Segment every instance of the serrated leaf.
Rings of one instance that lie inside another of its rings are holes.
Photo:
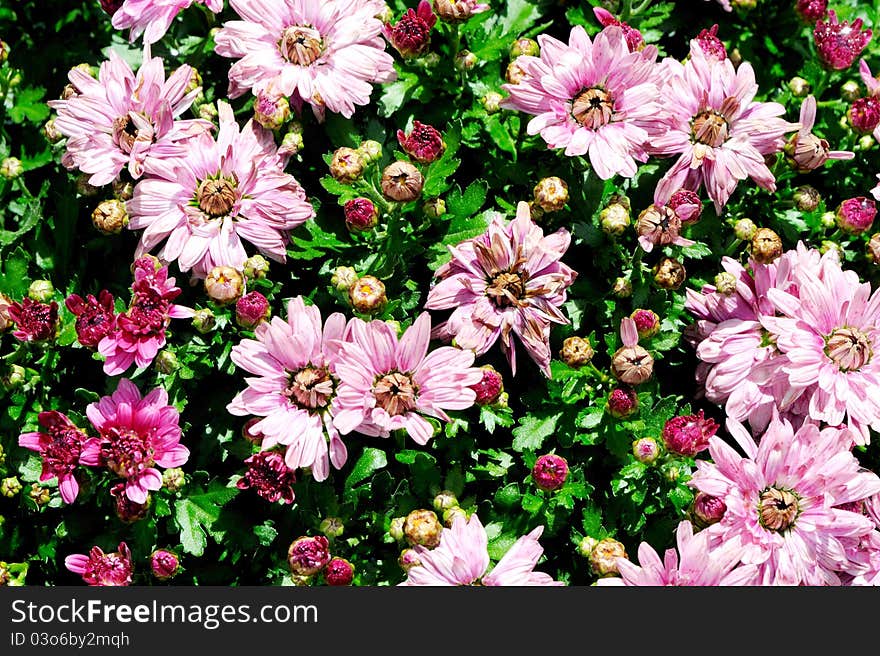
[[[545,439],[555,431],[558,420],[561,418],[563,413],[559,412],[548,416],[541,417],[531,416],[527,416],[522,419],[520,425],[513,429],[513,433],[514,439],[511,446],[515,451],[534,450],[540,449]]]
[[[30,283],[27,273],[28,269],[28,254],[19,246],[3,263],[3,274],[0,278],[0,291],[13,298],[21,298],[26,292]]]
[[[213,530],[213,524],[219,517],[223,506],[238,494],[240,489],[214,486],[209,491],[198,494],[191,494],[187,497],[176,501],[174,505],[174,513],[175,521],[180,531],[180,540],[185,552],[198,556],[203,555],[207,542],[208,534],[217,539],[222,537],[222,532]]]
[[[488,183],[484,180],[476,180],[468,186],[466,190],[462,193],[458,188],[449,194],[446,200],[447,207],[449,212],[459,217],[469,217],[479,211],[484,203],[488,192]]]
[[[505,123],[502,122],[499,114],[494,114],[489,117],[485,123],[485,127],[491,137],[500,150],[510,153],[514,162],[517,160],[517,142]]]
[[[590,429],[600,425],[604,416],[604,407],[597,407],[593,406],[585,409],[579,414],[575,424],[580,428]]]
[[[253,532],[262,546],[269,546],[274,541],[278,534],[278,530],[272,524],[271,519],[265,523],[254,527]]]
[[[50,113],[50,109],[42,100],[46,92],[45,87],[27,87],[17,92],[15,96],[15,103],[8,113],[10,119],[16,123],[21,123],[27,120],[34,123],[41,123],[47,119]]]
[[[387,118],[402,107],[412,89],[417,86],[419,79],[417,75],[400,73],[397,80],[389,84],[384,85],[383,91],[378,100],[378,108],[380,117]]]
[[[345,482],[345,488],[350,489],[379,469],[387,466],[387,457],[383,450],[367,447],[364,450],[347,478]]]

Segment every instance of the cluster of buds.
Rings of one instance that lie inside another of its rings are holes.
[[[324,579],[327,584],[333,586],[351,585],[354,577],[354,567],[350,562],[342,558],[330,555],[328,537],[321,536],[302,536],[294,540],[289,546],[287,558],[289,567],[296,582],[302,585],[306,585],[319,573],[323,572]]]
[[[433,500],[433,506],[436,512],[440,514],[444,527],[451,528],[456,517],[462,517],[467,521],[469,518],[467,511],[460,507],[458,499],[455,493],[450,490],[443,490],[436,494]],[[404,530],[406,523],[404,519]]]
[[[525,78],[526,74],[518,61],[520,57],[526,56],[537,57],[540,55],[540,45],[533,39],[523,37],[515,40],[512,44],[509,51],[510,61],[505,72],[505,78],[508,83],[513,84],[517,84]]]

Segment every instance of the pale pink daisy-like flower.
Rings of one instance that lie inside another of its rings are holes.
[[[431,333],[431,317],[423,311],[401,337],[387,322],[376,320],[366,322],[356,318],[349,323],[348,342],[341,343],[336,362],[336,371],[340,382],[334,402],[334,424],[342,435],[354,431],[373,436],[388,437],[393,430],[404,429],[415,442],[424,446],[431,438],[435,430],[425,416],[448,422],[450,418],[445,410],[465,410],[474,404],[477,393],[470,387],[482,381],[482,370],[472,366],[475,356],[473,351],[446,346],[428,352]]]
[[[134,41],[143,34],[144,43],[151,44],[162,38],[167,32],[176,16],[182,11],[194,4],[202,4],[215,14],[223,10],[223,0],[125,0],[122,4],[112,15],[112,26],[117,29],[130,29],[130,41]]]
[[[109,60],[102,62],[97,80],[78,68],[72,68],[67,76],[80,93],[65,100],[52,100],[47,104],[58,111],[55,126],[68,140],[62,162],[67,169],[77,169],[90,175],[88,182],[94,186],[106,185],[115,179],[125,167],[135,180],[144,175],[147,162],[179,156],[186,152],[184,143],[194,136],[212,130],[212,124],[204,120],[177,120],[194,102],[201,89],[187,90],[194,69],[183,64],[165,80],[164,60],[150,55],[150,47],[145,47],[142,64],[135,75],[129,64],[111,50]]]
[[[528,203],[519,202],[515,219],[506,225],[500,215],[494,219],[484,234],[449,248],[453,258],[434,273],[439,280],[429,292],[425,305],[428,310],[455,308],[447,321],[437,326],[433,336],[443,339],[454,339],[457,345],[482,355],[500,338],[502,348],[515,375],[516,364],[513,334],[517,335],[528,353],[546,375],[550,375],[549,363],[551,358],[549,342],[550,324],[569,324],[559,309],[567,298],[567,290],[578,274],[560,261],[570,243],[571,235],[565,228],[547,236],[532,220]]]
[[[625,558],[618,558],[617,565],[621,577],[607,577],[597,580],[597,586],[753,586],[757,572],[756,565],[740,565],[741,547],[739,537],[712,548],[708,533],[702,531],[695,534],[690,520],[680,522],[676,531],[677,552],[675,548],[667,549],[662,560],[656,550],[646,542],[642,542],[638,550],[638,565]]]
[[[377,17],[386,4],[375,0],[230,0],[230,5],[243,20],[227,21],[217,34],[215,50],[221,56],[240,59],[229,70],[229,96],[236,99],[250,89],[255,94],[270,87],[290,98],[297,110],[308,102],[319,121],[323,119],[325,108],[350,119],[357,105],[368,105],[373,84],[393,81],[396,76],[391,55],[385,52],[381,21]]]
[[[127,586],[131,584],[133,567],[131,553],[125,542],[120,542],[117,551],[105,554],[99,546],[93,546],[88,555],[82,554],[73,554],[65,557],[65,566],[69,571],[81,575],[84,582],[91,586]]]
[[[205,278],[210,270],[217,266],[228,266],[241,271],[248,256],[241,240],[249,241],[264,255],[279,262],[285,262],[287,233],[315,215],[302,188],[293,176],[282,172],[287,159],[279,156],[272,134],[251,120],[240,130],[229,104],[220,100],[218,104],[220,127],[216,140],[208,133],[188,142],[185,157],[159,162],[149,169],[150,176],[137,184],[127,207],[130,216],[129,229],[143,230],[137,250],[138,257],[166,240],[158,255],[164,262],[176,261],[181,271],[192,271],[197,278]]]
[[[785,144],[784,134],[799,128],[799,124],[791,123],[779,117],[785,113],[785,107],[779,103],[753,101],[758,90],[752,65],[744,61],[737,69],[729,59],[719,60],[708,57],[696,42],[692,42],[689,57],[683,65],[670,59],[666,72],[668,76],[660,96],[670,101],[665,105],[666,127],[651,139],[650,148],[652,154],[664,156],[679,155],[677,160],[658,183],[655,200],[665,203],[675,191],[682,188],[698,191],[703,184],[719,213],[740,181],[750,178],[761,187],[770,191],[775,191],[775,178],[765,162],[765,156],[779,152]]]
[[[538,541],[543,531],[543,526],[538,527],[516,541],[492,569],[488,551],[488,535],[476,514],[467,519],[456,515],[451,528],[442,529],[439,546],[431,550],[419,545],[413,547],[420,564],[409,569],[407,578],[399,586],[563,586],[564,582],[553,580],[549,574],[533,571],[544,551]]]
[[[745,458],[718,436],[710,438],[709,451],[712,461],[699,461],[689,484],[701,492],[724,499],[727,508],[721,520],[705,529],[715,545],[737,539],[742,543],[741,562],[758,566],[758,585],[838,585],[841,575],[861,571],[861,563],[852,563],[847,554],[847,546],[875,530],[874,524],[867,516],[838,507],[868,498],[880,491],[880,477],[862,468],[850,449],[855,438],[850,430],[830,427],[822,430],[808,421],[796,432],[787,421],[774,418],[758,443],[737,421],[727,420],[728,431],[745,454]]]
[[[45,430],[20,434],[18,442],[19,446],[38,452],[42,459],[42,470],[39,480],[44,481],[57,477],[59,491],[64,503],[74,503],[79,491],[79,484],[75,475],[75,470],[78,465],[96,466],[100,464],[100,441],[96,438],[90,438],[65,415],[56,411],[45,411],[38,414],[38,422]]]
[[[501,85],[510,95],[500,106],[536,115],[528,124],[528,134],[540,134],[550,148],[563,148],[567,156],[588,155],[593,168],[600,178],[608,179],[617,174],[632,178],[637,172],[637,162],[647,161],[646,143],[659,125],[663,109],[659,102],[659,92],[655,82],[656,47],[648,46],[631,53],[624,30],[618,25],[608,25],[592,41],[582,26],[575,26],[571,31],[568,45],[547,35],[537,36],[541,46],[540,57],[522,56],[517,59],[526,77],[517,84]]]
[[[182,466],[189,459],[189,451],[180,441],[179,413],[174,407],[169,405],[167,392],[159,386],[143,397],[136,386],[129,379],[121,379],[113,394],[87,406],[86,415],[101,437],[101,461],[112,472],[125,479],[125,493],[131,501],[141,504],[145,503],[148,493],[162,488],[162,475],[156,467],[170,468]]]
[[[790,157],[798,171],[803,173],[811,171],[824,165],[827,160],[847,160],[855,158],[855,153],[850,151],[831,151],[828,141],[812,133],[815,122],[817,104],[814,96],[810,95],[803,100],[800,112],[800,128],[789,140],[785,148],[786,154]]]
[[[880,400],[874,392],[880,384],[880,358],[875,356],[880,350],[880,289],[872,294],[870,282],[861,283],[856,272],[842,269],[836,255],[827,253],[822,258],[818,274],[804,268],[798,272],[799,292],[797,296],[780,289],[768,289],[768,297],[785,317],[763,320],[777,334],[777,347],[786,355],[788,362],[782,367],[794,394],[802,394],[809,400],[808,413],[810,418],[836,426],[846,422],[855,433],[859,444],[867,444],[869,440],[869,427],[880,431]]]
[[[342,313],[332,313],[322,324],[320,310],[315,306],[307,306],[299,295],[288,303],[286,321],[278,317],[260,323],[255,330],[255,339],[244,339],[232,349],[231,358],[237,366],[255,376],[246,379],[248,386],[227,405],[227,411],[236,416],[256,415],[263,418],[250,426],[250,430],[262,436],[262,448],[268,450],[279,444],[286,446],[285,463],[291,469],[310,467],[316,480],[325,480],[329,474],[331,462],[337,470],[346,463],[347,450],[332,420],[332,402],[337,389],[336,354],[345,335],[347,323]]]

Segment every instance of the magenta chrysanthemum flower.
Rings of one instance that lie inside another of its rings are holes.
[[[251,431],[262,435],[262,448],[269,449],[280,444],[286,447],[285,461],[290,469],[310,467],[316,480],[322,481],[329,475],[330,463],[339,470],[346,462],[347,450],[332,420],[331,409],[338,382],[336,371],[337,352],[346,332],[346,318],[340,313],[332,313],[322,325],[320,311],[316,306],[306,306],[301,296],[289,301],[286,321],[276,316],[269,322],[263,322],[255,329],[255,339],[245,339],[233,347],[231,357],[235,365],[256,376],[247,379],[248,387],[237,395],[227,406],[229,413],[239,416],[256,415],[264,418],[250,427]]]
[[[869,440],[869,427],[880,431],[880,400],[874,392],[880,384],[880,358],[875,357],[880,350],[880,289],[872,293],[870,283],[861,283],[856,272],[842,269],[835,254],[826,253],[822,258],[818,273],[805,269],[798,271],[799,294],[795,295],[780,289],[769,289],[768,297],[785,317],[763,320],[777,336],[777,346],[786,356],[788,361],[782,368],[795,395],[804,395],[810,418],[836,426],[846,422],[856,435],[858,444],[867,444]]]
[[[115,392],[87,406],[86,414],[101,438],[101,461],[115,474],[125,479],[126,494],[131,501],[142,504],[146,501],[149,491],[161,489],[162,477],[156,466],[166,468],[179,467],[189,459],[189,450],[180,443],[181,432],[178,411],[168,404],[168,393],[161,387],[154,389],[143,398],[137,387],[129,379],[121,379]]]
[[[624,31],[618,26],[605,27],[592,41],[582,26],[573,27],[568,45],[547,35],[537,36],[541,46],[540,58],[523,55],[516,60],[526,75],[520,83],[501,85],[510,95],[500,106],[536,115],[528,124],[528,134],[540,134],[550,148],[565,148],[565,154],[571,156],[588,155],[593,168],[600,178],[607,179],[617,174],[632,178],[637,172],[637,161],[647,161],[645,145],[653,131],[657,129],[663,108],[659,103],[659,91],[654,81],[657,50],[653,45],[631,53]]]
[[[816,115],[816,101],[814,96],[810,95],[805,98],[801,106],[800,115],[800,129],[789,139],[785,149],[798,171],[803,173],[811,171],[825,164],[827,160],[847,160],[855,158],[855,153],[850,151],[831,151],[828,141],[812,133]]]
[[[81,575],[84,582],[91,586],[127,586],[131,584],[133,567],[130,551],[125,542],[120,542],[117,551],[105,554],[98,546],[93,546],[88,555],[82,554],[73,554],[66,557],[65,566],[69,571]]]
[[[488,536],[476,513],[468,519],[456,515],[451,528],[442,529],[439,547],[430,550],[420,545],[413,547],[420,564],[409,569],[407,579],[398,585],[405,586],[457,586],[462,585],[507,586],[563,586],[565,582],[555,581],[549,574],[533,571],[544,551],[538,541],[543,531],[542,525],[518,539],[491,570],[488,549]]]
[[[638,566],[625,558],[619,558],[616,563],[621,577],[608,577],[599,579],[597,585],[605,586],[753,586],[757,572],[756,565],[740,565],[741,547],[738,537],[713,548],[706,532],[694,533],[692,524],[686,520],[680,522],[676,531],[677,549],[667,549],[662,560],[657,552],[646,542],[642,542],[638,550]]]
[[[844,70],[850,67],[862,51],[866,48],[872,37],[872,31],[868,29],[862,30],[863,21],[860,17],[851,22],[845,21],[839,21],[834,10],[828,10],[828,22],[818,19],[813,33],[816,46],[820,60],[829,67],[836,70]]]
[[[75,327],[79,343],[90,348],[95,348],[99,343],[114,327],[116,316],[113,296],[106,290],[102,290],[97,300],[92,294],[88,294],[86,300],[76,294],[70,294],[65,300],[65,305],[76,317]]]
[[[7,310],[9,316],[15,324],[16,329],[12,333],[18,340],[26,342],[40,342],[54,339],[58,328],[58,303],[54,301],[48,304],[35,301],[29,297],[25,297],[21,302],[12,302]]]
[[[873,75],[866,60],[860,59],[860,76],[867,89],[868,93],[865,97],[859,98],[854,101],[847,112],[847,116],[850,123],[857,132],[865,134],[872,134],[874,138],[880,140],[880,80]]]
[[[289,504],[293,502],[295,497],[293,485],[296,481],[295,472],[287,466],[282,455],[273,451],[262,451],[244,460],[248,468],[235,485],[240,489],[252,489],[261,497],[271,502],[280,502],[284,504]]]
[[[112,25],[117,29],[130,29],[130,41],[134,41],[142,34],[145,43],[151,44],[162,38],[166,33],[177,15],[195,3],[202,4],[215,14],[223,10],[223,0],[124,0],[121,6],[112,13]]]
[[[215,51],[222,56],[240,59],[229,70],[229,96],[234,99],[252,88],[254,94],[269,88],[290,98],[297,110],[307,102],[320,121],[326,109],[350,119],[356,106],[368,104],[373,84],[392,81],[396,76],[391,55],[385,52],[385,42],[381,36],[382,24],[377,17],[385,3],[374,0],[230,0],[230,5],[243,20],[226,22],[217,34]]]
[[[723,43],[717,35],[719,27],[718,24],[714,24],[710,29],[702,29],[694,40],[708,58],[720,61],[727,58],[727,53],[726,48]]]
[[[705,418],[703,410],[699,410],[698,414],[675,416],[665,422],[662,432],[663,441],[670,452],[689,457],[696,456],[699,452],[708,448],[709,440],[716,432],[719,426],[712,418]]]
[[[137,256],[147,253],[161,242],[167,240],[158,255],[163,261],[176,261],[181,271],[193,270],[195,277],[204,278],[214,266],[228,266],[241,270],[248,256],[241,239],[249,241],[263,254],[279,262],[285,262],[287,233],[315,215],[302,188],[293,176],[282,172],[287,159],[279,157],[272,134],[250,120],[240,131],[229,104],[221,101],[218,105],[220,128],[216,141],[211,135],[205,134],[189,142],[186,155],[150,169],[151,177],[140,182],[127,206],[131,218],[128,227],[133,230],[144,230],[137,249]]]
[[[709,452],[713,462],[699,461],[689,484],[701,492],[724,499],[727,508],[721,520],[706,529],[714,544],[736,539],[742,543],[741,562],[758,566],[758,585],[839,585],[841,573],[857,572],[860,566],[847,557],[847,547],[873,531],[874,523],[867,517],[837,506],[866,499],[880,490],[880,477],[862,468],[850,450],[854,437],[850,430],[829,427],[822,430],[808,422],[796,432],[787,421],[774,418],[758,444],[739,422],[728,420],[727,428],[745,454],[741,455],[717,436],[710,439]]]
[[[89,183],[97,187],[111,183],[126,166],[134,180],[144,175],[148,163],[183,155],[187,139],[212,130],[212,124],[204,120],[177,120],[194,102],[201,89],[187,90],[194,70],[188,65],[181,65],[166,81],[163,59],[150,55],[150,47],[145,47],[143,62],[136,75],[126,62],[111,50],[109,60],[102,63],[97,80],[78,68],[72,68],[67,76],[80,93],[65,100],[49,100],[49,105],[57,110],[56,127],[68,140],[62,162],[68,169],[77,169],[90,175]]]
[[[100,441],[96,438],[90,438],[65,415],[56,411],[45,411],[38,414],[38,420],[44,431],[24,433],[19,436],[19,446],[38,452],[42,459],[42,472],[39,480],[44,481],[57,477],[60,495],[65,503],[74,503],[79,491],[79,485],[74,472],[78,465],[96,466],[100,464]]]
[[[813,23],[826,17],[827,13],[828,0],[796,0],[795,10],[800,17],[807,23]]]
[[[395,24],[383,24],[382,32],[391,45],[405,58],[416,57],[426,53],[430,44],[431,31],[437,20],[437,16],[433,13],[431,5],[427,0],[420,0],[415,10],[409,7]]]
[[[750,178],[764,189],[775,191],[775,178],[765,162],[765,156],[781,151],[785,143],[784,134],[799,128],[798,124],[790,123],[779,117],[785,113],[785,107],[779,103],[753,101],[758,89],[752,67],[748,62],[741,63],[737,69],[728,58],[720,61],[708,57],[694,41],[688,58],[684,65],[668,59],[667,69],[668,77],[660,95],[669,101],[666,107],[666,126],[651,141],[651,153],[662,156],[679,155],[677,159],[658,184],[654,200],[665,203],[680,187],[696,191],[704,185],[719,214],[740,180]]]
[[[409,135],[402,130],[397,130],[397,139],[403,151],[419,163],[428,164],[440,158],[446,147],[441,134],[437,129],[430,125],[424,124],[416,120]]]
[[[442,266],[434,275],[439,279],[429,293],[424,307],[429,310],[455,308],[448,320],[434,330],[435,337],[454,340],[458,346],[483,354],[499,339],[515,375],[516,364],[513,334],[518,336],[528,353],[548,377],[551,355],[549,340],[550,324],[569,324],[559,309],[567,298],[567,290],[578,274],[560,261],[570,243],[571,235],[565,228],[545,237],[541,228],[532,222],[528,203],[519,202],[515,219],[506,225],[500,216],[496,217],[484,234],[451,247],[452,261]]]
[[[368,323],[354,318],[349,326],[348,336],[350,340],[340,346],[336,367],[340,382],[334,402],[334,425],[343,435],[355,431],[368,435],[388,437],[393,430],[404,429],[416,443],[425,445],[434,434],[434,427],[424,416],[450,422],[445,410],[465,410],[475,403],[476,393],[471,387],[482,380],[482,370],[471,366],[475,356],[473,351],[447,346],[428,352],[431,333],[431,317],[424,311],[401,336],[386,322],[375,320]]]
[[[168,266],[155,270],[153,258],[140,258],[135,262],[134,269],[135,281],[132,286],[133,293],[129,310],[116,316],[114,327],[98,342],[98,352],[105,357],[103,368],[105,374],[109,376],[121,374],[134,363],[139,367],[147,367],[166,342],[166,330],[172,318],[178,319],[192,317],[193,309],[171,303],[181,293],[181,289],[175,286],[175,278],[168,276]]]

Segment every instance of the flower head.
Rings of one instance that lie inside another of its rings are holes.
[[[117,29],[130,29],[130,41],[134,41],[142,35],[145,43],[150,44],[160,40],[169,29],[175,17],[182,11],[188,8],[196,2],[204,5],[215,14],[220,12],[223,8],[223,0],[124,0],[118,8],[111,12],[113,26]]]
[[[71,572],[81,575],[84,582],[91,586],[127,586],[131,584],[133,567],[131,557],[131,553],[125,542],[120,542],[117,551],[105,554],[100,547],[93,546],[88,555],[82,554],[75,554],[67,556],[65,560],[65,566]]]
[[[841,230],[850,234],[860,234],[870,229],[877,214],[876,204],[874,200],[860,196],[847,199],[841,202],[835,214],[836,223]]]
[[[301,536],[292,542],[288,550],[288,563],[291,570],[295,575],[304,576],[311,576],[324,569],[331,559],[328,539],[324,536]]]
[[[709,440],[716,432],[719,426],[714,420],[705,418],[702,409],[698,413],[690,415],[682,415],[671,418],[663,425],[662,436],[668,450],[677,454],[691,457],[708,448]]]
[[[409,8],[394,25],[388,24],[383,25],[382,32],[394,48],[405,58],[411,58],[425,54],[430,44],[431,31],[437,20],[437,16],[433,13],[430,2],[426,0],[420,0],[416,9]]]
[[[797,0],[795,6],[795,10],[802,19],[809,24],[825,18],[828,12],[828,0]]]
[[[710,29],[702,29],[695,39],[700,48],[707,57],[719,61],[727,59],[727,52],[723,43],[718,36],[718,24],[714,24]]]
[[[179,557],[174,552],[164,549],[158,549],[151,554],[150,559],[150,564],[151,570],[156,579],[163,581],[171,579],[179,572],[180,566]]]
[[[112,395],[103,397],[97,402],[88,405],[86,413],[93,426],[100,434],[101,463],[118,476],[125,479],[125,493],[132,502],[143,504],[149,492],[160,489],[162,485],[161,473],[156,467],[177,467],[188,461],[190,451],[180,443],[181,432],[178,411],[168,404],[168,393],[161,387],[154,389],[144,397],[130,380],[122,378]]]
[[[376,16],[384,4],[375,0],[277,0],[268,5],[261,0],[230,0],[231,7],[243,20],[226,21],[215,37],[215,51],[222,56],[238,59],[229,70],[229,98],[237,98],[251,89],[255,95],[264,89],[288,97],[298,112],[306,102],[319,120],[323,120],[326,109],[350,119],[358,105],[368,104],[373,84],[395,80],[393,58],[385,52],[385,44],[381,36],[382,24]]]
[[[559,261],[569,246],[571,236],[565,228],[547,236],[532,220],[527,202],[519,202],[515,219],[506,225],[500,216],[496,217],[484,234],[451,247],[452,260],[434,273],[439,280],[430,291],[424,308],[432,310],[455,308],[448,320],[435,329],[435,336],[453,340],[463,348],[472,349],[479,355],[483,354],[499,339],[514,374],[516,365],[513,335],[517,335],[528,353],[546,375],[550,375],[551,350],[549,344],[550,324],[569,324],[559,309],[567,298],[566,291],[578,274]]]
[[[839,22],[835,10],[828,10],[829,21],[817,20],[813,33],[820,60],[829,67],[836,70],[844,70],[850,67],[862,51],[866,48],[872,37],[872,31],[868,29],[862,30],[863,21],[860,17],[851,22],[845,21]]]
[[[449,23],[457,23],[464,22],[472,16],[486,11],[490,8],[489,4],[481,3],[476,0],[433,0],[433,9],[437,16],[442,20]]]
[[[426,164],[433,162],[441,157],[446,147],[441,134],[437,129],[430,125],[424,124],[417,120],[413,124],[412,130],[408,134],[401,130],[397,130],[397,139],[403,151],[419,163]]]
[[[324,570],[324,576],[328,585],[333,586],[344,586],[351,585],[354,577],[354,567],[348,560],[334,556],[327,564]]]
[[[451,586],[462,585],[513,586],[564,585],[547,574],[533,571],[543,552],[538,540],[543,531],[543,527],[537,527],[528,534],[519,538],[495,566],[490,570],[490,558],[487,550],[488,540],[485,530],[477,515],[473,514],[469,519],[459,516],[452,522],[452,528],[443,528],[439,545],[431,550],[419,545],[412,548],[419,564],[409,568],[406,580],[399,585],[406,586]]]
[[[99,343],[114,327],[116,316],[113,296],[106,290],[102,290],[97,300],[92,294],[87,295],[85,300],[77,294],[71,294],[65,300],[65,305],[76,317],[75,327],[79,343],[86,347],[93,348],[97,347]]]
[[[41,342],[55,339],[58,322],[58,303],[53,301],[49,304],[35,301],[26,296],[21,302],[12,302],[8,308],[8,315],[16,325],[16,329],[12,333],[18,340],[26,342]]]
[[[617,26],[622,29],[630,51],[635,52],[644,48],[645,44],[643,36],[639,30],[620,20],[607,10],[601,7],[593,7],[593,12],[596,18],[603,27],[607,27],[611,25]]]
[[[855,153],[850,151],[831,151],[828,142],[812,133],[816,115],[816,101],[814,96],[810,95],[805,98],[801,106],[800,117],[800,129],[791,137],[786,145],[785,149],[795,168],[801,173],[805,173],[820,167],[829,159],[851,159],[855,157]]]
[[[564,458],[555,454],[546,454],[538,457],[532,469],[532,478],[539,489],[546,491],[554,491],[563,486],[567,478],[569,471],[568,463]]]
[[[481,367],[482,375],[482,380],[470,386],[476,393],[475,403],[478,405],[488,405],[494,403],[499,397],[503,391],[503,379],[500,373],[495,370],[491,365],[485,365]]]
[[[239,489],[254,489],[259,496],[270,502],[279,501],[284,504],[291,504],[295,498],[293,485],[296,481],[295,472],[287,466],[282,455],[273,451],[262,451],[244,460],[248,468],[236,484]]]
[[[657,51],[652,45],[632,53],[624,29],[617,25],[608,25],[592,41],[582,26],[575,26],[571,31],[568,45],[547,35],[538,36],[541,46],[540,57],[522,56],[516,60],[524,73],[524,78],[517,84],[502,85],[510,95],[500,106],[534,115],[528,126],[528,134],[540,134],[551,148],[564,148],[566,156],[588,155],[593,168],[603,180],[618,174],[628,178],[635,175],[638,161],[647,161],[645,144],[659,125],[658,116],[662,114],[654,70]]]
[[[151,56],[150,48],[146,46],[142,64],[137,73],[115,52],[111,50],[109,60],[102,63],[97,80],[79,68],[72,68],[67,76],[80,93],[65,100],[54,100],[47,103],[58,112],[54,125],[68,140],[62,163],[69,169],[78,169],[89,176],[88,181],[91,185],[100,186],[111,183],[125,167],[134,179],[142,178],[150,163],[161,162],[184,153],[187,140],[212,130],[212,123],[202,120],[178,120],[192,104],[201,89],[187,90],[193,68],[184,64],[166,79],[163,59]]]
[[[257,291],[252,291],[237,299],[235,306],[236,321],[240,326],[248,329],[252,329],[268,318],[270,311],[269,302],[263,294]]]

